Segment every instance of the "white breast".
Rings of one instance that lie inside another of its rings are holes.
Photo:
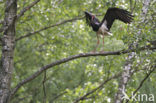
[[[108,29],[106,25],[107,25],[107,22],[106,19],[99,29],[98,32],[99,33],[103,35],[107,34],[108,30]]]

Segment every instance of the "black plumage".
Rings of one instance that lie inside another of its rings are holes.
[[[100,25],[100,21],[97,19],[99,18],[97,18],[93,15],[90,13],[86,11],[85,10],[86,20],[87,24],[92,27],[94,31],[98,31]]]
[[[109,8],[106,13],[101,23],[102,26],[102,24],[106,19],[107,23],[107,27],[109,31],[112,25],[115,20],[116,19],[117,19],[125,23],[129,23],[132,22],[133,18],[133,17],[130,12],[127,11],[123,9],[117,8]]]
[[[97,40],[97,45],[96,47],[97,47],[99,43],[99,36],[100,34],[103,35],[103,45],[104,43],[104,35],[113,35],[109,32],[112,25],[115,20],[119,20],[125,23],[131,23],[133,19],[134,16],[129,12],[126,10],[118,8],[109,8],[106,13],[102,21],[100,22],[97,17],[89,12],[85,11],[85,15],[87,24],[92,27],[93,31],[95,31],[96,32],[98,41]],[[95,50],[97,49],[95,47]]]

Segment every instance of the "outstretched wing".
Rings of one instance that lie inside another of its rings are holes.
[[[115,19],[117,19],[125,23],[129,23],[132,22],[134,16],[132,15],[131,14],[131,13],[123,9],[115,8],[109,8],[106,13],[101,23],[104,23],[105,22],[108,29],[109,31]]]
[[[85,12],[86,22],[89,26],[93,26],[90,24],[96,23],[94,24],[99,23],[101,22],[92,14],[86,11]],[[92,20],[93,19],[95,20]]]

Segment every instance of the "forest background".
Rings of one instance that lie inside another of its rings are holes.
[[[0,103],[75,103],[79,102],[86,103],[129,103],[137,103],[131,99],[132,93],[136,94],[147,94],[149,100],[156,101],[156,77],[156,70],[155,72],[156,64],[156,1],[154,0],[33,0],[0,0],[0,58],[1,58],[0,65]],[[113,36],[105,37],[105,41],[104,48],[105,52],[101,53],[102,43],[99,47],[96,53],[91,53],[96,44],[96,35],[89,26],[86,25],[84,14],[84,11],[89,11],[95,14],[101,20],[109,7],[116,7],[128,10],[135,16],[133,22],[128,25],[116,20],[111,29]],[[131,100],[122,99],[125,92]],[[145,98],[139,103],[148,103]],[[150,94],[151,94],[155,97],[153,100]]]

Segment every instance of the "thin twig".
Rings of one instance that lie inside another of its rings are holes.
[[[133,92],[133,95],[135,95],[143,85],[143,84],[149,77],[154,71],[156,67],[156,66],[151,70],[150,71],[140,83],[136,90]],[[125,102],[128,103],[130,101],[128,100]],[[130,100],[132,97],[131,95]]]
[[[17,16],[17,20],[18,19],[22,16],[23,16],[25,12],[29,10],[39,2],[41,0],[37,0],[31,3],[31,4],[26,7],[23,8]]]
[[[68,57],[54,62],[50,64],[44,66],[37,71],[32,75],[27,78],[19,83],[20,84],[16,84],[18,85],[12,90],[11,97],[18,91],[20,87],[36,78],[37,77],[43,72],[48,69],[57,65],[59,65],[70,61],[75,59],[87,57],[94,56],[103,56],[116,55],[120,55],[128,53],[137,51],[150,50],[155,50],[156,48],[156,47],[151,47],[145,46],[140,48],[134,49],[130,49],[117,51],[111,52],[104,52],[88,53],[82,53]]]
[[[79,17],[73,17],[75,18],[65,20],[58,22],[55,24],[48,26],[42,28],[33,32],[30,32],[20,37],[16,38],[16,41],[19,41],[20,40],[31,36],[43,31],[53,27],[59,26],[66,23],[71,22],[72,22],[86,18],[84,17],[86,16],[81,16]],[[95,16],[100,16],[103,14],[98,14]]]
[[[55,24],[45,27],[33,32],[28,33],[16,39],[16,41],[18,41],[25,38],[33,35],[40,32],[48,29],[53,27],[61,25],[66,23],[71,22],[78,20],[80,20],[84,18],[84,16],[82,17],[76,17],[72,19],[65,20],[60,22],[58,22]]]
[[[23,8],[17,16],[16,14],[16,21],[22,16],[23,16],[26,11],[30,10],[30,8],[31,8],[39,2],[41,0],[37,0],[31,3],[31,4],[26,7]],[[3,32],[4,30],[3,25],[0,29],[0,32]],[[0,24],[3,24],[5,22],[2,20],[0,20]],[[10,6],[12,3],[12,1],[6,9],[7,10],[8,10]]]
[[[110,77],[104,81],[104,82],[94,89],[90,91],[84,95],[74,101],[74,103],[78,103],[78,102],[87,98],[87,95],[88,97],[91,93],[92,94],[98,90],[102,88],[103,88],[104,85],[111,80],[119,77],[120,75],[121,77],[121,73],[119,73],[115,75],[111,77]]]
[[[59,94],[52,99],[51,102],[51,103],[60,97],[67,93],[67,91],[63,91],[65,92]]]

